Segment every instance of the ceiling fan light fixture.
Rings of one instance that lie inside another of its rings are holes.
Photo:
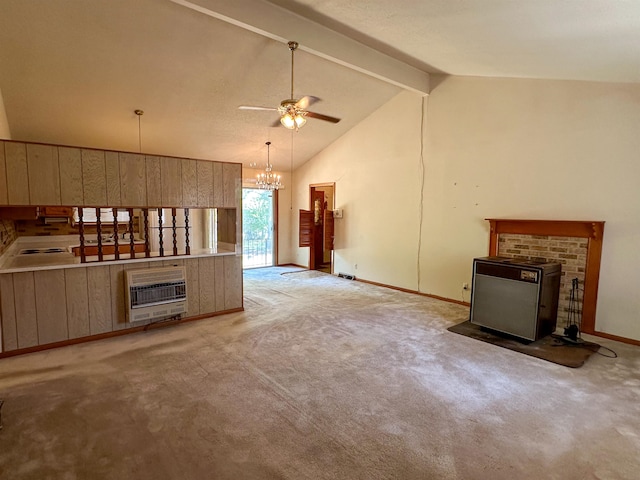
[[[306,119],[303,112],[293,111],[288,111],[283,113],[280,120],[281,123],[285,128],[297,131],[300,127],[304,126],[306,122]]]
[[[283,126],[288,129],[295,129],[296,127],[296,122],[294,116],[289,113],[285,113],[281,118],[280,121]]]
[[[306,119],[303,114],[297,113],[294,119],[296,126],[296,128],[299,128],[306,124]]]

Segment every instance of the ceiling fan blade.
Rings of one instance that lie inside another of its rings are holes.
[[[337,123],[342,119],[338,118],[329,116],[313,112],[307,111],[306,113],[306,117],[308,117],[326,121],[333,123]]]
[[[238,107],[238,109],[243,110],[249,110],[268,111],[277,111],[277,108],[270,107],[254,106],[248,106],[242,105]]]
[[[272,127],[279,127],[281,126],[281,122],[279,118],[278,120],[276,120],[269,126]]]
[[[320,98],[312,96],[305,96],[296,102],[295,107],[301,109],[306,110],[309,106],[321,100]]]

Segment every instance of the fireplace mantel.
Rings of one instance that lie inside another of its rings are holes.
[[[572,221],[550,220],[500,219],[486,219],[490,224],[490,233],[489,256],[496,256],[498,252],[498,240],[500,234],[542,235],[551,236],[582,237],[588,240],[583,299],[581,332],[595,334],[595,321],[600,265],[605,221]]]

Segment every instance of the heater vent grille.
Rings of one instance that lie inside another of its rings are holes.
[[[127,321],[133,322],[171,317],[186,313],[187,309],[187,295],[185,267],[165,267],[151,269],[126,271],[127,315]]]

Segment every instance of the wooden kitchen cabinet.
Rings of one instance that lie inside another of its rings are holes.
[[[49,145],[33,144],[27,144],[27,156],[28,178],[30,205],[60,205],[60,176],[58,155],[58,151],[57,147]]]
[[[107,202],[107,192],[105,162],[105,156],[104,152],[100,150],[82,149],[81,154],[83,193],[83,206],[94,206],[105,205]]]
[[[37,324],[38,344],[45,344],[68,340],[67,312],[64,270],[60,269],[58,270],[44,270],[34,272],[35,299],[37,318]]]
[[[145,206],[147,202],[146,160],[144,155],[120,152],[119,155],[119,160],[121,196],[121,200],[122,206],[129,207]]]
[[[182,207],[198,207],[197,166],[197,160],[183,159],[181,163],[182,190],[183,194]]]
[[[242,168],[240,164],[203,160],[187,159],[76,147],[70,147],[1,140],[0,145],[0,205],[11,205],[20,206],[55,205],[131,207],[166,207],[239,208]]]
[[[198,160],[197,163],[196,177],[197,183],[197,205],[204,208],[214,206],[214,194],[213,171],[213,162],[208,161]]]
[[[43,206],[45,207],[40,207],[40,216],[47,217],[64,217],[69,218],[73,216],[73,208],[71,207],[47,206]]]
[[[146,182],[147,194],[146,205],[153,207],[160,207],[163,205],[162,196],[161,168],[160,158],[156,156],[147,156],[145,157],[146,165]]]
[[[0,219],[9,220],[37,220],[39,213],[39,207],[0,207]]]
[[[35,220],[39,217],[56,217],[69,218],[73,216],[73,207],[47,206],[38,207],[32,206],[30,207],[0,207],[0,219],[17,220]]]
[[[4,142],[5,152],[5,161],[8,201],[9,205],[29,205],[29,179],[27,161],[26,144],[18,142],[9,142]]]
[[[82,205],[84,201],[83,192],[82,161],[81,149],[77,148],[58,147],[58,157],[60,173],[60,205]]]
[[[218,206],[222,206],[226,208],[237,208],[239,205],[239,200],[241,197],[241,184],[242,166],[239,164],[224,163],[222,167],[223,179],[223,205],[215,205]]]
[[[182,160],[168,157],[160,157],[161,166],[162,198],[162,205],[166,207],[181,207],[183,203],[182,174]]]

